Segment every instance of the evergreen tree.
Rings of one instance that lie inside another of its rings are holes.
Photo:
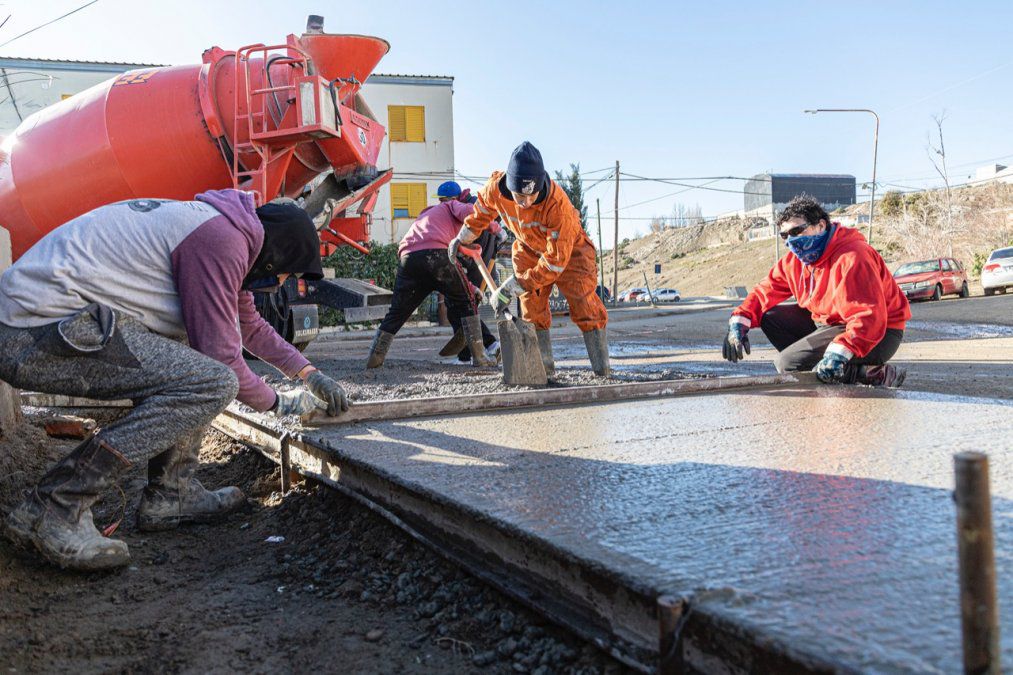
[[[562,188],[569,198],[570,201],[579,214],[582,228],[587,231],[587,207],[584,203],[583,195],[582,182],[580,176],[580,168],[579,164],[570,164],[570,173],[565,177],[561,171],[555,171],[555,180]]]

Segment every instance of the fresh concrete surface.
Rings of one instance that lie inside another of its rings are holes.
[[[309,433],[342,454],[408,485],[416,485],[524,531],[591,564],[601,564],[634,581],[688,598],[696,609],[732,619],[761,635],[811,654],[861,670],[880,672],[959,672],[960,637],[951,454],[964,449],[990,452],[1000,605],[1005,627],[1013,624],[1013,406],[1005,401],[822,385],[659,400],[414,421],[373,423]],[[1003,634],[1003,660],[1013,664],[1013,630]]]

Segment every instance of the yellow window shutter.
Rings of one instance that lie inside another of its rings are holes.
[[[406,139],[406,106],[388,105],[388,134],[390,142],[404,142]]]
[[[409,212],[413,218],[418,216],[427,206],[427,185],[424,183],[414,183],[408,184],[409,190]]]
[[[391,193],[391,198],[392,218],[406,218],[410,216],[409,184],[401,183],[392,183],[390,187]]]
[[[409,142],[425,142],[425,110],[423,106],[405,106],[405,140]]]

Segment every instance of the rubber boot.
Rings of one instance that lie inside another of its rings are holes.
[[[550,329],[540,329],[536,331],[539,349],[545,371],[547,376],[552,376],[555,371],[553,354],[551,340]]]
[[[481,329],[481,321],[478,315],[467,316],[462,318],[462,327],[470,350],[472,355],[472,365],[478,367],[486,367],[495,366],[496,362],[490,359],[486,356]]]
[[[607,376],[611,374],[608,349],[606,330],[602,328],[600,329],[594,329],[583,333],[583,336],[593,372],[597,375],[602,376]]]
[[[377,333],[371,346],[366,365],[367,369],[377,368],[383,365],[386,356],[393,339],[394,335],[378,329]]]
[[[103,570],[124,566],[130,562],[129,550],[125,542],[105,537],[95,528],[91,508],[103,491],[114,484],[121,473],[131,466],[130,462],[113,448],[94,436],[82,443],[44,475],[34,490],[6,519],[6,532],[9,538],[21,547],[34,549],[49,561],[63,568],[78,570]]]
[[[855,382],[866,385],[889,388],[899,388],[903,383],[906,377],[906,369],[888,364],[884,365],[868,366],[859,366]]]
[[[180,524],[209,522],[236,510],[245,503],[245,496],[238,487],[231,486],[212,491],[206,490],[195,476],[202,433],[194,438],[181,443],[150,459],[148,463],[148,484],[142,494],[138,510],[137,524],[140,531],[162,531],[177,528]]]

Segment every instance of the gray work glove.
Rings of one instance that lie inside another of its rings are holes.
[[[494,312],[497,316],[507,309],[513,298],[523,293],[524,290],[512,274],[501,286],[494,290],[490,301]]]
[[[313,370],[307,377],[305,381],[311,392],[324,403],[329,416],[334,416],[349,409],[349,404],[347,396],[344,390],[336,381],[317,370]]]
[[[456,258],[459,248],[463,245],[467,245],[472,243],[479,237],[468,228],[462,225],[461,229],[448,246],[448,254],[449,258],[452,263],[456,262]]]
[[[736,363],[740,360],[744,359],[744,355],[750,354],[750,343],[747,335],[749,327],[744,324],[737,321],[733,318],[731,321],[722,346],[723,357],[730,362]]]
[[[293,415],[303,416],[318,410],[326,410],[326,404],[321,400],[305,390],[294,390],[286,392],[278,392],[276,402],[270,411],[278,417],[283,417]]]

